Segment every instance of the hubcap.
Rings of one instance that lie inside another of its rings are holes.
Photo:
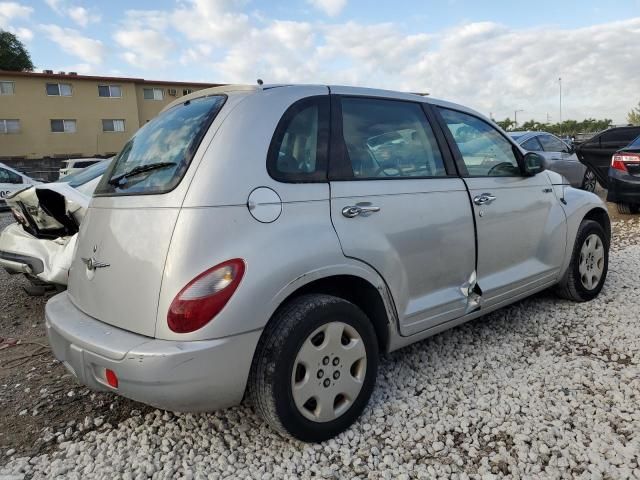
[[[586,171],[584,179],[584,190],[591,192],[594,192],[596,187],[596,179],[595,175],[593,171],[589,169],[589,170]]]
[[[603,244],[599,236],[595,234],[591,234],[586,238],[580,251],[579,270],[582,285],[588,290],[593,290],[599,283],[604,271],[604,249]]]
[[[293,399],[300,413],[308,419],[317,422],[326,422],[336,419],[347,411],[356,399],[362,388],[366,372],[367,362],[366,351],[363,340],[354,327],[342,322],[330,322],[318,328],[307,337],[301,347],[295,360],[291,381]]]

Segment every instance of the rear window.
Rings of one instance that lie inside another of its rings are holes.
[[[122,150],[116,157],[111,168],[106,173],[96,191],[96,195],[158,194],[167,192],[175,188],[184,175],[206,131],[226,100],[225,95],[213,95],[187,101],[177,105],[159,115],[144,126],[127,142]]]
[[[638,136],[635,140],[628,145],[628,147],[640,148],[640,136]]]

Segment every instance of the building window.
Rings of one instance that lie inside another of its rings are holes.
[[[51,132],[58,133],[76,133],[76,120],[68,119],[51,119]]]
[[[100,97],[118,98],[122,97],[122,91],[121,86],[117,85],[98,85],[98,92]]]
[[[193,91],[193,89],[183,89],[183,95],[187,95],[192,93]]]
[[[103,132],[125,132],[125,120],[121,119],[102,119]]]
[[[20,121],[16,119],[0,119],[0,134],[14,134],[20,132]]]
[[[15,90],[15,87],[14,82],[10,81],[4,81],[0,82],[0,95],[13,95]]]
[[[161,88],[144,88],[143,91],[144,95],[144,99],[149,100],[163,100],[164,96],[164,90]]]
[[[71,84],[63,83],[46,83],[46,91],[48,96],[72,96],[72,88]]]

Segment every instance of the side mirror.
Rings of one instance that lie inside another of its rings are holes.
[[[534,152],[529,152],[524,155],[524,168],[527,175],[533,176],[545,170],[544,157]]]

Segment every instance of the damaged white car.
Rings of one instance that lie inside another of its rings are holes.
[[[6,198],[6,203],[10,208],[17,223],[10,224],[0,234],[0,265],[11,274],[24,273],[35,285],[50,284],[66,286],[69,268],[75,248],[78,230],[97,184],[110,162],[106,160],[66,177],[64,181],[35,185],[21,190]]]

